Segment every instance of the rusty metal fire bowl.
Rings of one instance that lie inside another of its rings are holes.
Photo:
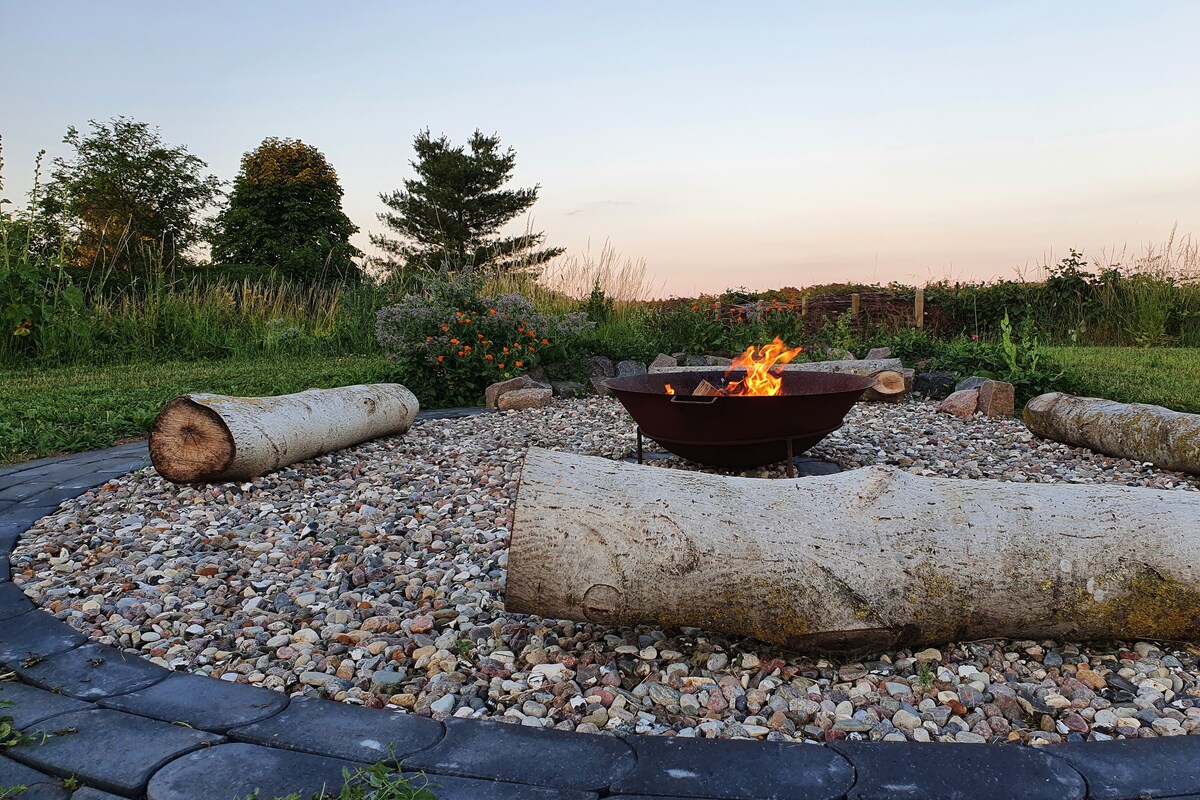
[[[703,379],[718,388],[745,377],[745,370],[713,371],[668,372],[609,379],[608,386],[614,396],[624,405],[639,427],[639,435],[644,433],[674,455],[705,465],[738,468],[748,468],[786,461],[791,475],[792,457],[810,448],[840,426],[853,405],[875,382],[874,378],[845,374],[783,370],[781,394],[773,396],[695,396],[691,394]],[[675,390],[675,394],[666,393],[667,383]]]

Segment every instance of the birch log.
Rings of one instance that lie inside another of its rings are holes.
[[[663,627],[691,626],[755,638],[801,651],[879,651],[917,644],[990,637],[1094,639],[1197,639],[1200,627],[1200,493],[1192,491],[924,478],[881,466],[798,480],[738,478],[631,464],[534,448],[529,451],[521,474],[509,555],[506,609],[613,626],[653,623]]]
[[[1024,410],[1024,420],[1031,432],[1038,436],[1114,456],[1152,463],[1161,468],[1200,474],[1200,415],[1179,412],[1155,405],[1120,403],[1105,399],[1073,396],[1055,392],[1041,395],[1030,400]]]
[[[419,407],[416,397],[400,384],[373,384],[309,390],[300,393],[269,397],[233,397],[210,394],[183,395],[169,402],[154,420],[148,446],[154,467],[165,479],[178,483],[242,480],[266,474],[289,464],[379,437],[404,433],[411,426]]]

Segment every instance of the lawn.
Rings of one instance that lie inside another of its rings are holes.
[[[112,366],[0,371],[0,464],[60,453],[102,448],[129,437],[144,436],[159,410],[169,400],[184,393],[205,392],[239,395],[269,395],[359,383],[395,381],[393,362],[382,356],[279,358],[267,357],[201,362],[179,362]]]
[[[1149,403],[1192,413],[1200,413],[1200,348],[1089,347],[1055,347],[1046,349],[1057,363],[1082,381],[1086,394],[1127,402]]]

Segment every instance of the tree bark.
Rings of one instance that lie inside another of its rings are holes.
[[[243,480],[265,474],[286,465],[382,436],[403,434],[411,425],[420,406],[415,396],[406,388],[397,384],[373,384],[309,390],[294,394],[270,397],[233,397],[209,394],[184,395],[169,402],[156,418],[150,434],[149,451],[154,466],[165,479],[178,483],[211,482]]]
[[[1073,396],[1055,392],[1041,395],[1030,400],[1024,410],[1024,421],[1031,432],[1041,437],[1110,455],[1153,464],[1164,469],[1200,474],[1200,415],[1184,413],[1153,405],[1119,403],[1105,399]]]
[[[664,627],[690,626],[752,637],[800,651],[880,651],[917,644],[990,637],[1075,639],[1194,639],[1200,630],[1200,492],[1120,487],[1030,484],[918,477],[882,466],[796,480],[739,478],[632,464],[533,448],[524,462],[515,510],[507,580],[506,610],[617,626],[651,623]]]

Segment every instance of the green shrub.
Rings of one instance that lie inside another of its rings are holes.
[[[442,272],[426,281],[426,294],[405,296],[399,303],[381,309],[376,316],[376,337],[380,345],[395,358],[409,378],[409,386],[426,405],[461,405],[479,402],[488,384],[527,372],[544,361],[564,361],[575,337],[593,325],[581,311],[559,315],[540,313],[521,295],[484,296],[482,279],[475,274]]]

